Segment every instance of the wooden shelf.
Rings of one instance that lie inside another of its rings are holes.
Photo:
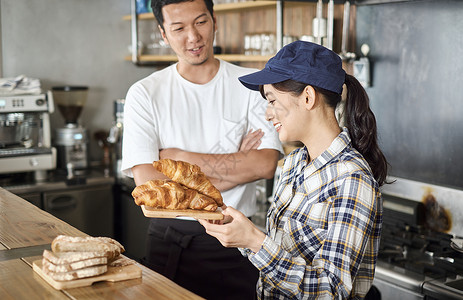
[[[223,54],[219,55],[215,55],[215,57],[226,61],[233,62],[267,62],[274,55],[264,55],[266,56],[260,55],[254,55],[234,54]]]
[[[215,57],[221,59],[225,61],[234,62],[266,62],[274,55],[262,56],[255,55],[233,54],[222,54],[220,55],[215,55]],[[177,62],[177,55],[142,55],[138,57],[140,62]],[[132,56],[126,56],[125,59],[127,61],[132,61]]]
[[[241,2],[227,3],[214,5],[214,11],[217,12],[224,12],[236,10],[243,10],[257,8],[263,8],[276,7],[276,1],[247,1],[245,2]]]
[[[149,12],[145,13],[142,13],[137,15],[139,20],[143,20],[154,19],[154,17],[153,13]],[[123,15],[123,20],[130,21],[132,19],[131,15],[125,15],[124,17]]]
[[[298,37],[309,34],[312,30],[312,24],[306,20],[312,20],[316,14],[317,0],[292,0],[288,1],[276,0],[251,1],[215,4],[214,11],[221,14],[217,19],[217,25],[219,29],[215,42],[222,47],[224,53],[244,53],[245,44],[244,35],[255,33],[268,33],[275,34],[277,45],[282,45],[284,34],[293,37]],[[261,56],[238,54],[224,54],[215,56],[229,62],[242,63],[246,66],[255,67],[261,67],[273,56]],[[149,55],[145,54],[138,57],[134,63],[157,64],[176,62],[178,58],[174,55]],[[334,33],[335,37],[341,36],[344,5],[334,5]],[[132,37],[139,35],[135,32],[138,22],[145,20],[155,20],[152,12],[137,15],[135,20],[132,20],[131,15],[127,15],[122,18],[132,23]],[[333,50],[339,53],[341,46],[341,39],[339,38],[333,41]],[[355,23],[351,14],[349,36],[355,36],[355,29],[353,30]],[[335,4],[344,4],[344,0],[334,0]],[[132,61],[132,56],[126,56],[125,60]],[[353,11],[355,19],[355,5]],[[368,2],[377,0],[364,0]],[[328,5],[325,0],[324,6]]]
[[[224,12],[238,10],[243,10],[247,9],[272,7],[276,6],[276,1],[248,1],[244,2],[240,2],[228,3],[218,4],[214,5],[214,12]],[[154,19],[154,16],[152,12],[146,13],[138,14],[138,19],[141,20]],[[131,15],[127,15],[123,17],[123,20],[131,20]]]

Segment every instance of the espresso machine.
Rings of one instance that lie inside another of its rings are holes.
[[[33,172],[34,180],[39,181],[43,181],[47,179],[47,171],[56,168],[56,149],[51,145],[50,122],[49,114],[54,112],[53,96],[51,92],[36,94],[12,95],[0,96],[0,173],[2,177],[9,176],[20,173],[28,173]]]
[[[76,175],[83,175],[87,173],[88,163],[88,142],[89,144],[88,130],[81,126],[78,122],[79,117],[87,100],[88,87],[84,86],[59,86],[52,87],[53,95],[56,104],[65,121],[65,127],[55,129],[55,137],[54,144],[57,148],[58,152],[57,167],[59,171],[65,171],[69,177]]]

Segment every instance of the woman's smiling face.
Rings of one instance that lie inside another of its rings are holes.
[[[283,142],[301,141],[303,136],[305,115],[303,113],[305,108],[298,104],[302,96],[297,97],[292,95],[291,93],[279,91],[269,84],[264,86],[264,94],[268,102],[266,113],[266,119],[272,122],[279,135],[279,139]]]

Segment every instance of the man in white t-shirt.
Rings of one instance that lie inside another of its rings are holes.
[[[178,56],[178,63],[156,72],[134,84],[128,91],[124,109],[124,125],[122,171],[129,176],[133,176],[137,185],[153,179],[167,178],[153,168],[152,162],[164,158],[186,161],[198,165],[221,192],[226,205],[236,208],[250,218],[256,211],[255,181],[264,178],[273,178],[277,162],[283,152],[276,132],[271,124],[265,121],[265,102],[259,93],[245,88],[237,78],[257,70],[237,66],[214,58],[213,43],[216,26],[212,0],[161,0],[152,2],[153,12],[158,22],[164,41],[169,44]],[[206,234],[203,227],[196,220],[182,219],[152,219],[148,230],[146,255],[143,264],[170,278],[182,286],[207,299],[254,299],[258,272],[238,250],[225,248],[214,238]]]

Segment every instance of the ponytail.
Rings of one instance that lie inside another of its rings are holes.
[[[383,185],[386,181],[388,165],[386,158],[378,146],[376,120],[374,115],[369,106],[369,98],[365,90],[361,85],[356,78],[346,73],[345,82],[347,89],[347,97],[345,105],[345,124],[348,129],[352,142],[354,148],[358,150],[368,163],[379,186]]]

